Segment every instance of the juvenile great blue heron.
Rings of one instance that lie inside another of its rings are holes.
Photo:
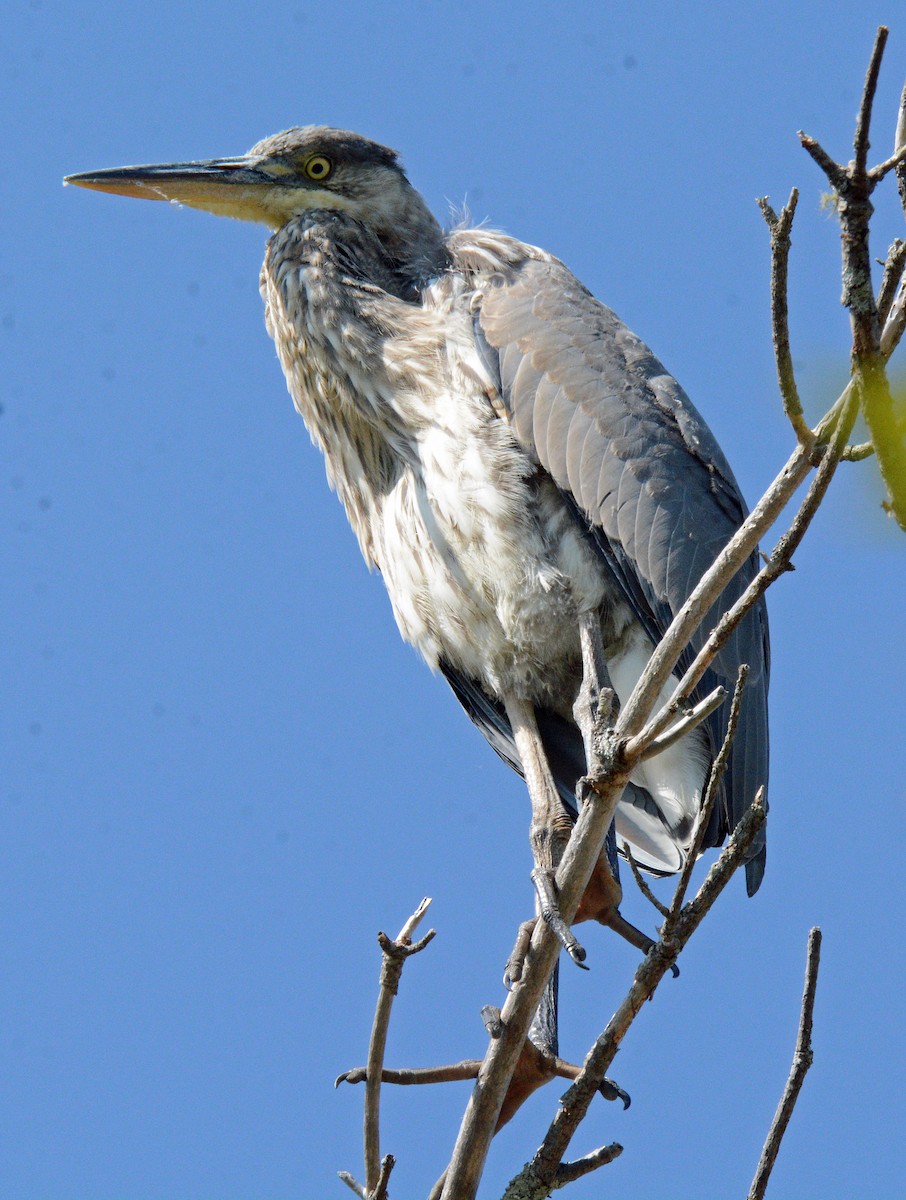
[[[551,907],[550,875],[576,813],[576,787],[585,773],[591,688],[580,688],[591,672],[625,701],[673,615],[743,519],[745,508],[732,472],[709,429],[683,391],[643,343],[548,253],[485,228],[443,231],[407,179],[393,151],[351,132],[305,126],[269,137],[240,158],[107,170],[68,178],[81,186],[149,199],[172,200],[217,214],[263,222],[272,229],[260,278],[266,316],[294,402],[319,448],[368,564],[382,571],[401,633],[447,681],[496,752],[525,777],[532,802],[532,839],[538,887]],[[616,831],[641,865],[656,873],[674,873],[684,862],[712,760],[728,725],[725,705],[694,732],[635,771],[616,812]],[[703,844],[718,846],[767,777],[768,638],[765,608],[760,603],[744,619],[705,675],[699,694],[734,682],[741,662],[750,669],[731,758]],[[580,913],[635,935],[618,914],[619,888],[602,862],[597,889],[590,892]],[[763,877],[763,839],[746,865],[748,892],[753,894]],[[753,576],[754,560],[725,591],[721,607],[733,601]],[[699,649],[713,621],[706,620],[692,645]],[[607,851],[615,871],[613,835]]]

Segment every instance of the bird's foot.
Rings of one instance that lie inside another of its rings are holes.
[[[584,969],[589,969],[585,964],[586,952],[560,914],[554,870],[537,866],[532,872],[531,876],[538,898],[541,918],[548,924],[574,963]]]
[[[527,1038],[522,1050],[507,1093],[497,1126],[497,1131],[510,1119],[525,1100],[536,1090],[555,1077],[572,1081],[576,1080],[582,1071],[580,1067],[544,1050]],[[604,1078],[597,1091],[608,1101],[620,1100],[625,1111],[632,1103],[629,1094],[610,1078]]]
[[[556,893],[555,873],[552,869],[536,867],[531,875],[538,899],[539,915],[524,922],[519,926],[516,942],[506,965],[504,977],[504,983],[508,990],[521,979],[525,961],[538,919],[544,920],[553,931],[573,962],[585,970],[589,969],[585,964],[586,952],[561,916]]]
[[[646,954],[657,944],[653,939],[626,920],[617,908],[613,910],[601,918],[601,922],[616,932],[631,944]],[[680,973],[678,966],[674,962],[671,966],[671,971],[674,978],[678,977]]]
[[[503,979],[504,985],[508,991],[521,979],[533,932],[539,917],[533,917],[523,922],[518,928],[516,942],[507,962]]]

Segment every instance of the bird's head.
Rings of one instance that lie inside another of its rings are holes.
[[[406,247],[405,257],[434,257],[444,235],[416,189],[411,186],[393,150],[352,132],[321,126],[292,128],[261,141],[242,157],[110,169],[68,176],[65,183],[96,190],[152,200],[166,200],[219,215],[261,222],[275,231],[300,214],[314,210],[342,211],[349,214],[385,243],[395,258],[397,247]]]

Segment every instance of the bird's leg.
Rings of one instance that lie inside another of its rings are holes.
[[[572,830],[572,820],[559,797],[543,746],[532,705],[521,699],[511,698],[506,701],[506,709],[521,762],[532,806],[532,821],[530,837],[535,865],[532,875],[541,916],[551,927],[574,962],[581,965],[586,953],[560,915],[556,894],[555,874]],[[522,969],[516,969],[512,958],[507,972],[510,979],[517,980]],[[520,942],[527,945],[524,925],[520,931]]]

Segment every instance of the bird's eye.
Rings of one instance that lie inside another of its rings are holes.
[[[332,164],[330,160],[322,155],[314,155],[306,161],[303,167],[304,174],[311,180],[319,182],[325,179],[330,175],[332,168]]]

